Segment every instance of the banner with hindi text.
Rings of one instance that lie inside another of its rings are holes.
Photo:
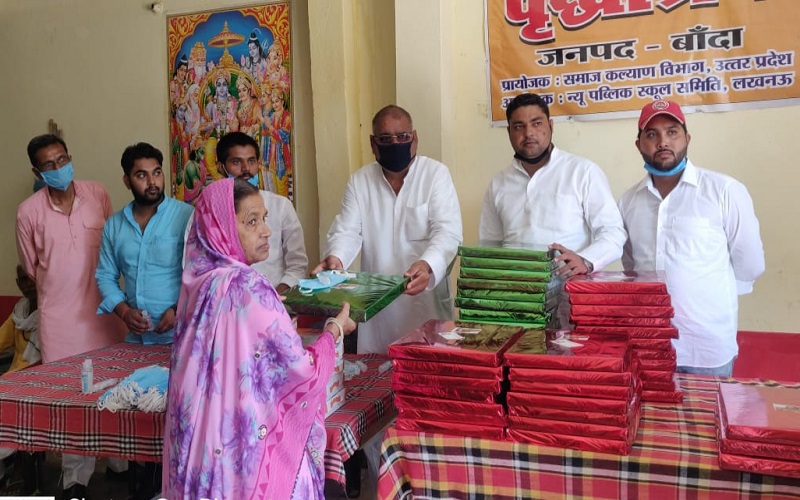
[[[682,105],[685,111],[704,109],[715,110],[796,104],[800,103],[800,85],[796,79],[795,59],[800,40],[796,30],[800,20],[800,0],[485,0],[490,104],[492,125],[505,125],[505,106],[518,94],[528,91],[542,95],[551,106],[551,115],[581,119],[600,119],[633,116],[647,103],[655,99],[671,99]]]

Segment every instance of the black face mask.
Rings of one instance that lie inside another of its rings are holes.
[[[529,164],[534,165],[538,163],[544,159],[549,154],[552,148],[550,144],[540,155],[535,157],[531,158],[523,156],[519,153],[515,153],[514,157]]]
[[[411,148],[413,141],[406,143],[397,143],[386,145],[376,144],[379,155],[378,163],[387,170],[393,172],[400,172],[410,165],[412,159]]]

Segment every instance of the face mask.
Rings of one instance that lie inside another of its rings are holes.
[[[329,289],[347,280],[348,275],[347,271],[341,270],[331,270],[329,271],[322,271],[317,274],[315,278],[311,279],[302,279],[298,281],[299,287],[299,292],[305,294],[311,294],[316,291]]]
[[[379,156],[378,163],[387,170],[393,172],[399,172],[405,169],[410,163],[412,159],[411,152],[411,148],[413,141],[406,143],[398,143],[386,145],[377,145]]]
[[[256,175],[248,179],[247,180],[248,183],[257,188],[259,188],[259,183],[258,172]],[[234,178],[235,176],[228,174],[228,178]]]
[[[655,167],[645,162],[644,167],[646,171],[655,176],[660,177],[665,177],[674,175],[683,171],[686,166],[687,162],[687,158],[685,156],[682,161],[670,170],[668,171],[664,171],[656,169]]]
[[[549,145],[541,154],[537,156],[532,158],[523,156],[519,153],[515,153],[514,157],[529,164],[534,165],[541,161],[549,154],[551,149]]]
[[[74,172],[72,162],[69,162],[60,168],[52,171],[38,171],[46,185],[60,191],[66,191],[73,180]]]

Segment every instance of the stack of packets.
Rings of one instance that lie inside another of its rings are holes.
[[[485,324],[431,320],[406,336],[392,343],[388,350],[393,365],[392,388],[395,393],[395,405],[398,410],[397,429],[421,432],[436,432],[482,438],[503,439],[506,422],[505,411],[500,401],[503,379],[503,354],[524,330],[518,326]]]
[[[490,241],[482,241],[476,246],[460,246],[459,251],[461,259],[455,304],[460,308],[459,318],[463,321],[502,324],[512,324],[527,327],[545,327],[551,316],[550,311],[555,308],[560,291],[558,287],[561,282],[553,274],[552,251],[521,243]]]
[[[505,363],[508,367],[509,390],[507,394],[508,422],[507,434],[510,439],[518,442],[617,454],[629,454],[636,434],[641,412],[641,385],[635,373],[636,361],[628,347],[626,336],[600,335],[577,335],[568,331],[533,329],[524,332],[505,354]]]
[[[347,272],[345,281],[328,288],[323,288],[305,293],[301,291],[300,285],[296,285],[285,294],[284,304],[291,313],[320,316],[336,316],[342,308],[342,302],[347,301],[350,305],[350,317],[356,322],[366,322],[404,293],[408,278],[401,276],[393,276],[359,272],[357,273]]]
[[[617,335],[628,337],[630,347],[638,360],[643,389],[642,399],[646,402],[678,403],[682,401],[682,392],[675,376],[676,365],[676,352],[670,340],[678,337],[678,331],[671,322],[674,313],[663,273],[655,272],[599,272],[588,275],[576,276],[566,281],[565,288],[568,295],[569,321],[574,325],[573,334],[578,335]]]
[[[718,401],[717,425],[719,441],[719,458],[720,468],[763,474],[800,478],[800,389],[793,388],[756,386],[722,383],[720,387]]]
[[[339,342],[335,347],[336,360],[333,373],[330,378],[327,384],[326,409],[326,417],[340,408],[345,403],[344,352],[343,342]],[[297,319],[297,331],[301,338],[303,346],[306,347],[316,341],[322,333],[324,319],[314,318],[314,321],[308,321],[308,318],[301,315]]]

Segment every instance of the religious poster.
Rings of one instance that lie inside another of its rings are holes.
[[[168,16],[169,116],[170,154],[174,198],[194,204],[204,186],[225,176],[217,161],[216,146],[221,137],[230,132],[243,132],[254,138],[259,147],[260,159],[258,180],[260,188],[294,199],[294,166],[292,162],[292,111],[291,58],[289,2],[283,2],[242,8]]]
[[[551,115],[581,119],[602,119],[634,116],[646,103],[656,99],[675,100],[687,111],[735,109],[800,104],[800,85],[796,79],[795,56],[800,44],[797,29],[800,18],[800,1],[794,0],[602,0],[485,0],[489,88],[492,125],[504,125],[506,105],[518,94],[528,92],[540,94],[551,107]]]

